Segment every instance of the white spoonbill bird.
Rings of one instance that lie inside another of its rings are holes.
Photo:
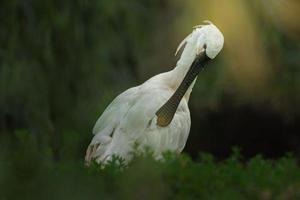
[[[224,37],[218,28],[207,20],[208,24],[204,25],[195,26],[192,33],[187,36],[180,44],[175,55],[185,45],[183,52],[174,69],[170,71],[156,75],[140,85],[129,89],[122,93],[113,100],[97,121],[93,129],[94,136],[87,149],[85,159],[88,165],[92,159],[99,163],[105,163],[111,159],[115,155],[123,158],[128,162],[132,157],[132,152],[136,142],[141,148],[146,146],[152,150],[155,157],[159,159],[164,151],[172,151],[180,153],[183,149],[186,143],[189,134],[191,123],[190,114],[188,106],[189,97],[198,74],[208,63],[216,57],[223,47]]]

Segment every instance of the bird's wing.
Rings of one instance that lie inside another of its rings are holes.
[[[126,113],[127,110],[132,106],[139,87],[134,87],[125,91],[116,97],[109,105],[98,119],[95,124],[93,129],[93,133],[94,135],[99,134],[103,134],[105,133],[100,133],[108,127],[106,126],[114,126],[119,123]]]
[[[134,100],[139,89],[139,87],[134,87],[129,89],[122,93],[114,99],[99,118],[96,123],[93,129],[93,134],[95,135],[92,140],[87,150],[85,159],[87,164],[94,158],[101,156],[105,151],[107,147],[110,143],[112,139],[112,135],[115,129],[120,123],[121,119],[123,118],[130,107],[134,104]]]

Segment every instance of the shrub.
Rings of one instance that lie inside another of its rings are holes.
[[[94,163],[89,167],[84,166],[83,160],[77,159],[61,159],[57,161],[53,160],[51,154],[47,153],[47,149],[39,150],[37,143],[30,135],[23,132],[19,132],[14,142],[1,140],[2,152],[0,158],[0,199],[88,199],[300,199],[300,169],[293,157],[289,155],[277,160],[268,160],[259,155],[247,161],[243,160],[239,152],[235,150],[227,160],[217,161],[209,154],[201,154],[198,160],[193,160],[186,154],[179,155],[166,151],[162,160],[156,160],[148,153],[144,155],[135,154],[133,161],[126,166],[121,158],[116,157],[104,167],[100,164]]]

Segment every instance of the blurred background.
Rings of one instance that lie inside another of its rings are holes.
[[[174,56],[175,49],[184,37],[192,31],[192,27],[208,19],[217,25],[224,34],[225,40],[225,47],[212,66],[200,74],[189,103],[192,117],[192,127],[185,151],[194,158],[201,152],[208,152],[220,159],[227,158],[233,145],[241,148],[241,154],[248,158],[260,153],[268,158],[276,158],[290,151],[299,158],[300,150],[300,2],[296,0],[185,0],[131,0],[125,1],[109,0],[67,0],[63,1],[49,0],[29,0],[23,1],[13,0],[1,1],[0,12],[0,136],[2,148],[7,140],[11,141],[13,148],[15,140],[27,134],[37,146],[35,150],[42,150],[55,160],[72,159],[83,160],[86,148],[92,137],[92,129],[95,122],[110,102],[120,93],[128,88],[142,83],[154,75],[170,70],[174,67],[178,58]]]

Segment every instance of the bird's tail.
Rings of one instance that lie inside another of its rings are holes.
[[[93,159],[94,160],[99,163],[103,161],[103,159],[102,158],[106,151],[108,146],[109,145],[111,141],[111,137],[107,136],[104,136],[98,140],[94,141],[94,139],[88,147],[86,151],[85,159],[85,163],[88,167]]]
[[[95,154],[96,150],[98,147],[99,146],[93,145],[89,145],[86,151],[85,159],[85,163],[88,167],[89,166],[91,162],[94,157],[93,155]]]

